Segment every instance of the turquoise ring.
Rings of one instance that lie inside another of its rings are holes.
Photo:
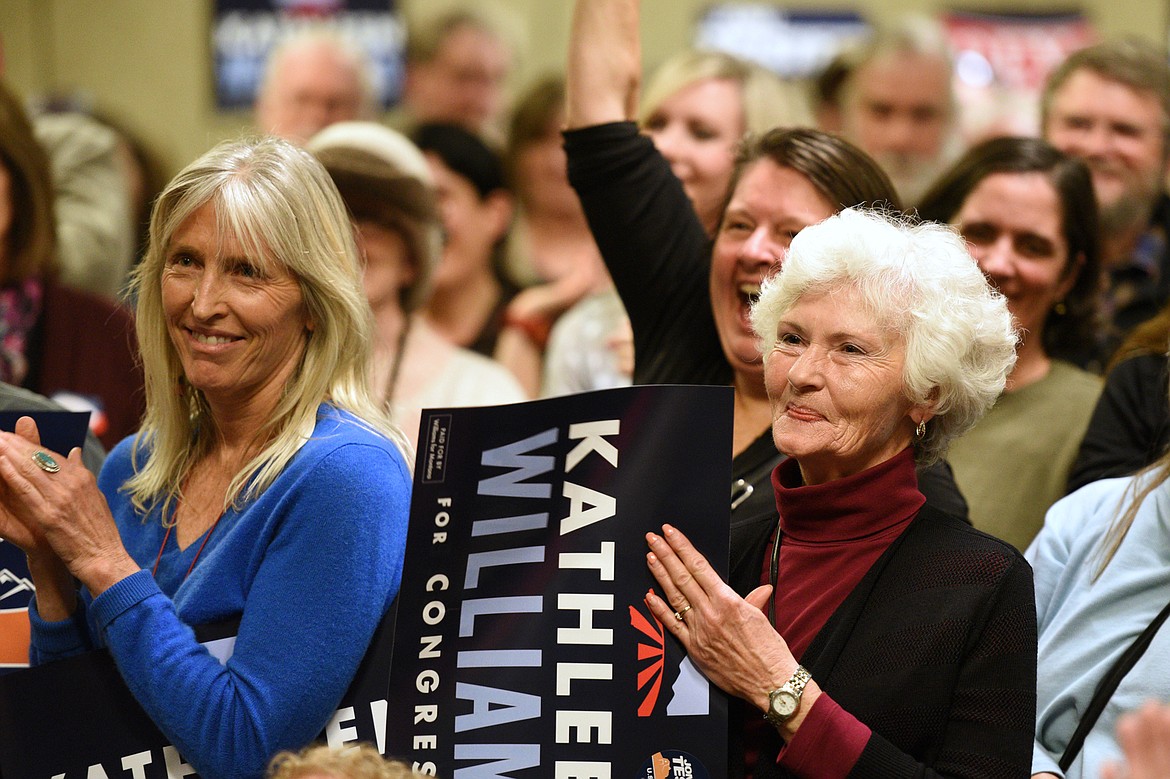
[[[33,452],[32,459],[40,469],[50,474],[60,472],[60,466],[54,458],[46,452],[38,450]]]

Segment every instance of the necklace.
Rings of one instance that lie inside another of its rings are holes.
[[[189,576],[207,543],[225,513],[221,511],[212,524],[206,533],[203,540],[198,549],[195,556],[183,578],[184,581]],[[161,544],[152,570],[152,576],[155,576],[166,544],[175,525],[171,523],[168,527]]]
[[[772,587],[773,591],[769,600],[768,611],[769,622],[775,627],[775,613],[776,589],[778,582],[778,572],[780,549],[783,538],[779,518],[778,518],[770,556],[769,573],[769,580]]]
[[[398,338],[396,350],[392,358],[391,368],[385,391],[384,406],[390,409],[400,372],[402,366],[407,343],[407,339],[410,332],[412,319],[408,313]]]

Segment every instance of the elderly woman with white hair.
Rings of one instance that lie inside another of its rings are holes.
[[[747,719],[744,760],[733,754],[731,776],[897,777],[901,776],[1026,777],[1029,772],[1035,699],[1036,621],[1030,568],[1015,549],[928,505],[916,486],[915,463],[935,460],[993,404],[1013,363],[1016,338],[1004,298],[990,288],[955,232],[933,224],[915,227],[879,213],[848,209],[796,235],[780,272],[766,284],[753,310],[753,324],[761,336],[775,445],[788,457],[772,474],[780,520],[757,544],[761,587],[740,598],[675,527],[648,535],[648,565],[662,590],[646,594],[647,604],[713,683],[764,715]]]
[[[347,212],[324,168],[307,152],[276,138],[222,143],[179,173],[154,204],[147,254],[136,272],[137,328],[147,387],[147,412],[139,434],[117,445],[95,483],[74,449],[67,458],[39,447],[32,420],[21,420],[20,435],[0,433],[0,535],[26,550],[37,593],[30,610],[33,665],[100,647],[108,648],[129,690],[165,736],[203,777],[260,777],[272,753],[305,745],[322,731],[355,674],[374,632],[399,591],[411,486],[405,438],[382,411],[369,386],[370,313],[361,288],[358,256]],[[234,648],[223,662],[198,643],[193,627],[239,622]]]

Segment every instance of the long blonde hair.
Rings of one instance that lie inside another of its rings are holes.
[[[1170,453],[1164,455],[1157,461],[1143,468],[1136,473],[1127,487],[1119,504],[1119,513],[1102,538],[1097,554],[1098,563],[1092,577],[1094,581],[1098,579],[1115,556],[1131,527],[1141,506],[1151,493],[1163,485],[1170,477]]]
[[[123,486],[138,511],[146,512],[161,502],[164,520],[174,502],[180,499],[183,480],[193,465],[212,449],[217,432],[204,394],[186,383],[178,354],[168,334],[162,303],[161,279],[171,239],[184,222],[205,204],[215,206],[219,230],[234,237],[260,266],[281,264],[298,280],[312,326],[297,370],[290,378],[274,412],[257,436],[261,450],[234,475],[225,495],[224,508],[257,498],[275,479],[313,432],[320,402],[348,411],[394,443],[410,462],[408,440],[377,403],[369,386],[368,364],[371,351],[372,317],[362,288],[358,255],[348,214],[327,172],[311,154],[285,141],[271,137],[223,142],[183,169],[159,196],[152,212],[148,249],[131,282],[137,298],[137,330],[145,377],[147,411],[134,444],[135,473]],[[147,451],[145,463],[139,465],[139,451]]]
[[[688,86],[708,79],[729,80],[739,85],[741,95],[743,132],[761,133],[776,127],[811,125],[811,113],[806,96],[798,89],[763,67],[723,52],[704,50],[687,50],[674,55],[657,68],[648,82],[642,98],[638,120],[643,126],[666,99]]]

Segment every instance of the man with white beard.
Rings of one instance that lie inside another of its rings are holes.
[[[1089,166],[1099,207],[1103,266],[1105,271],[1103,309],[1106,331],[1101,334],[1104,346],[1114,346],[1134,326],[1154,315],[1170,298],[1170,198],[1166,197],[1170,128],[1170,71],[1165,50],[1140,39],[1125,39],[1100,43],[1073,53],[1050,76],[1041,99],[1043,136],[1061,151],[1080,158]]]

